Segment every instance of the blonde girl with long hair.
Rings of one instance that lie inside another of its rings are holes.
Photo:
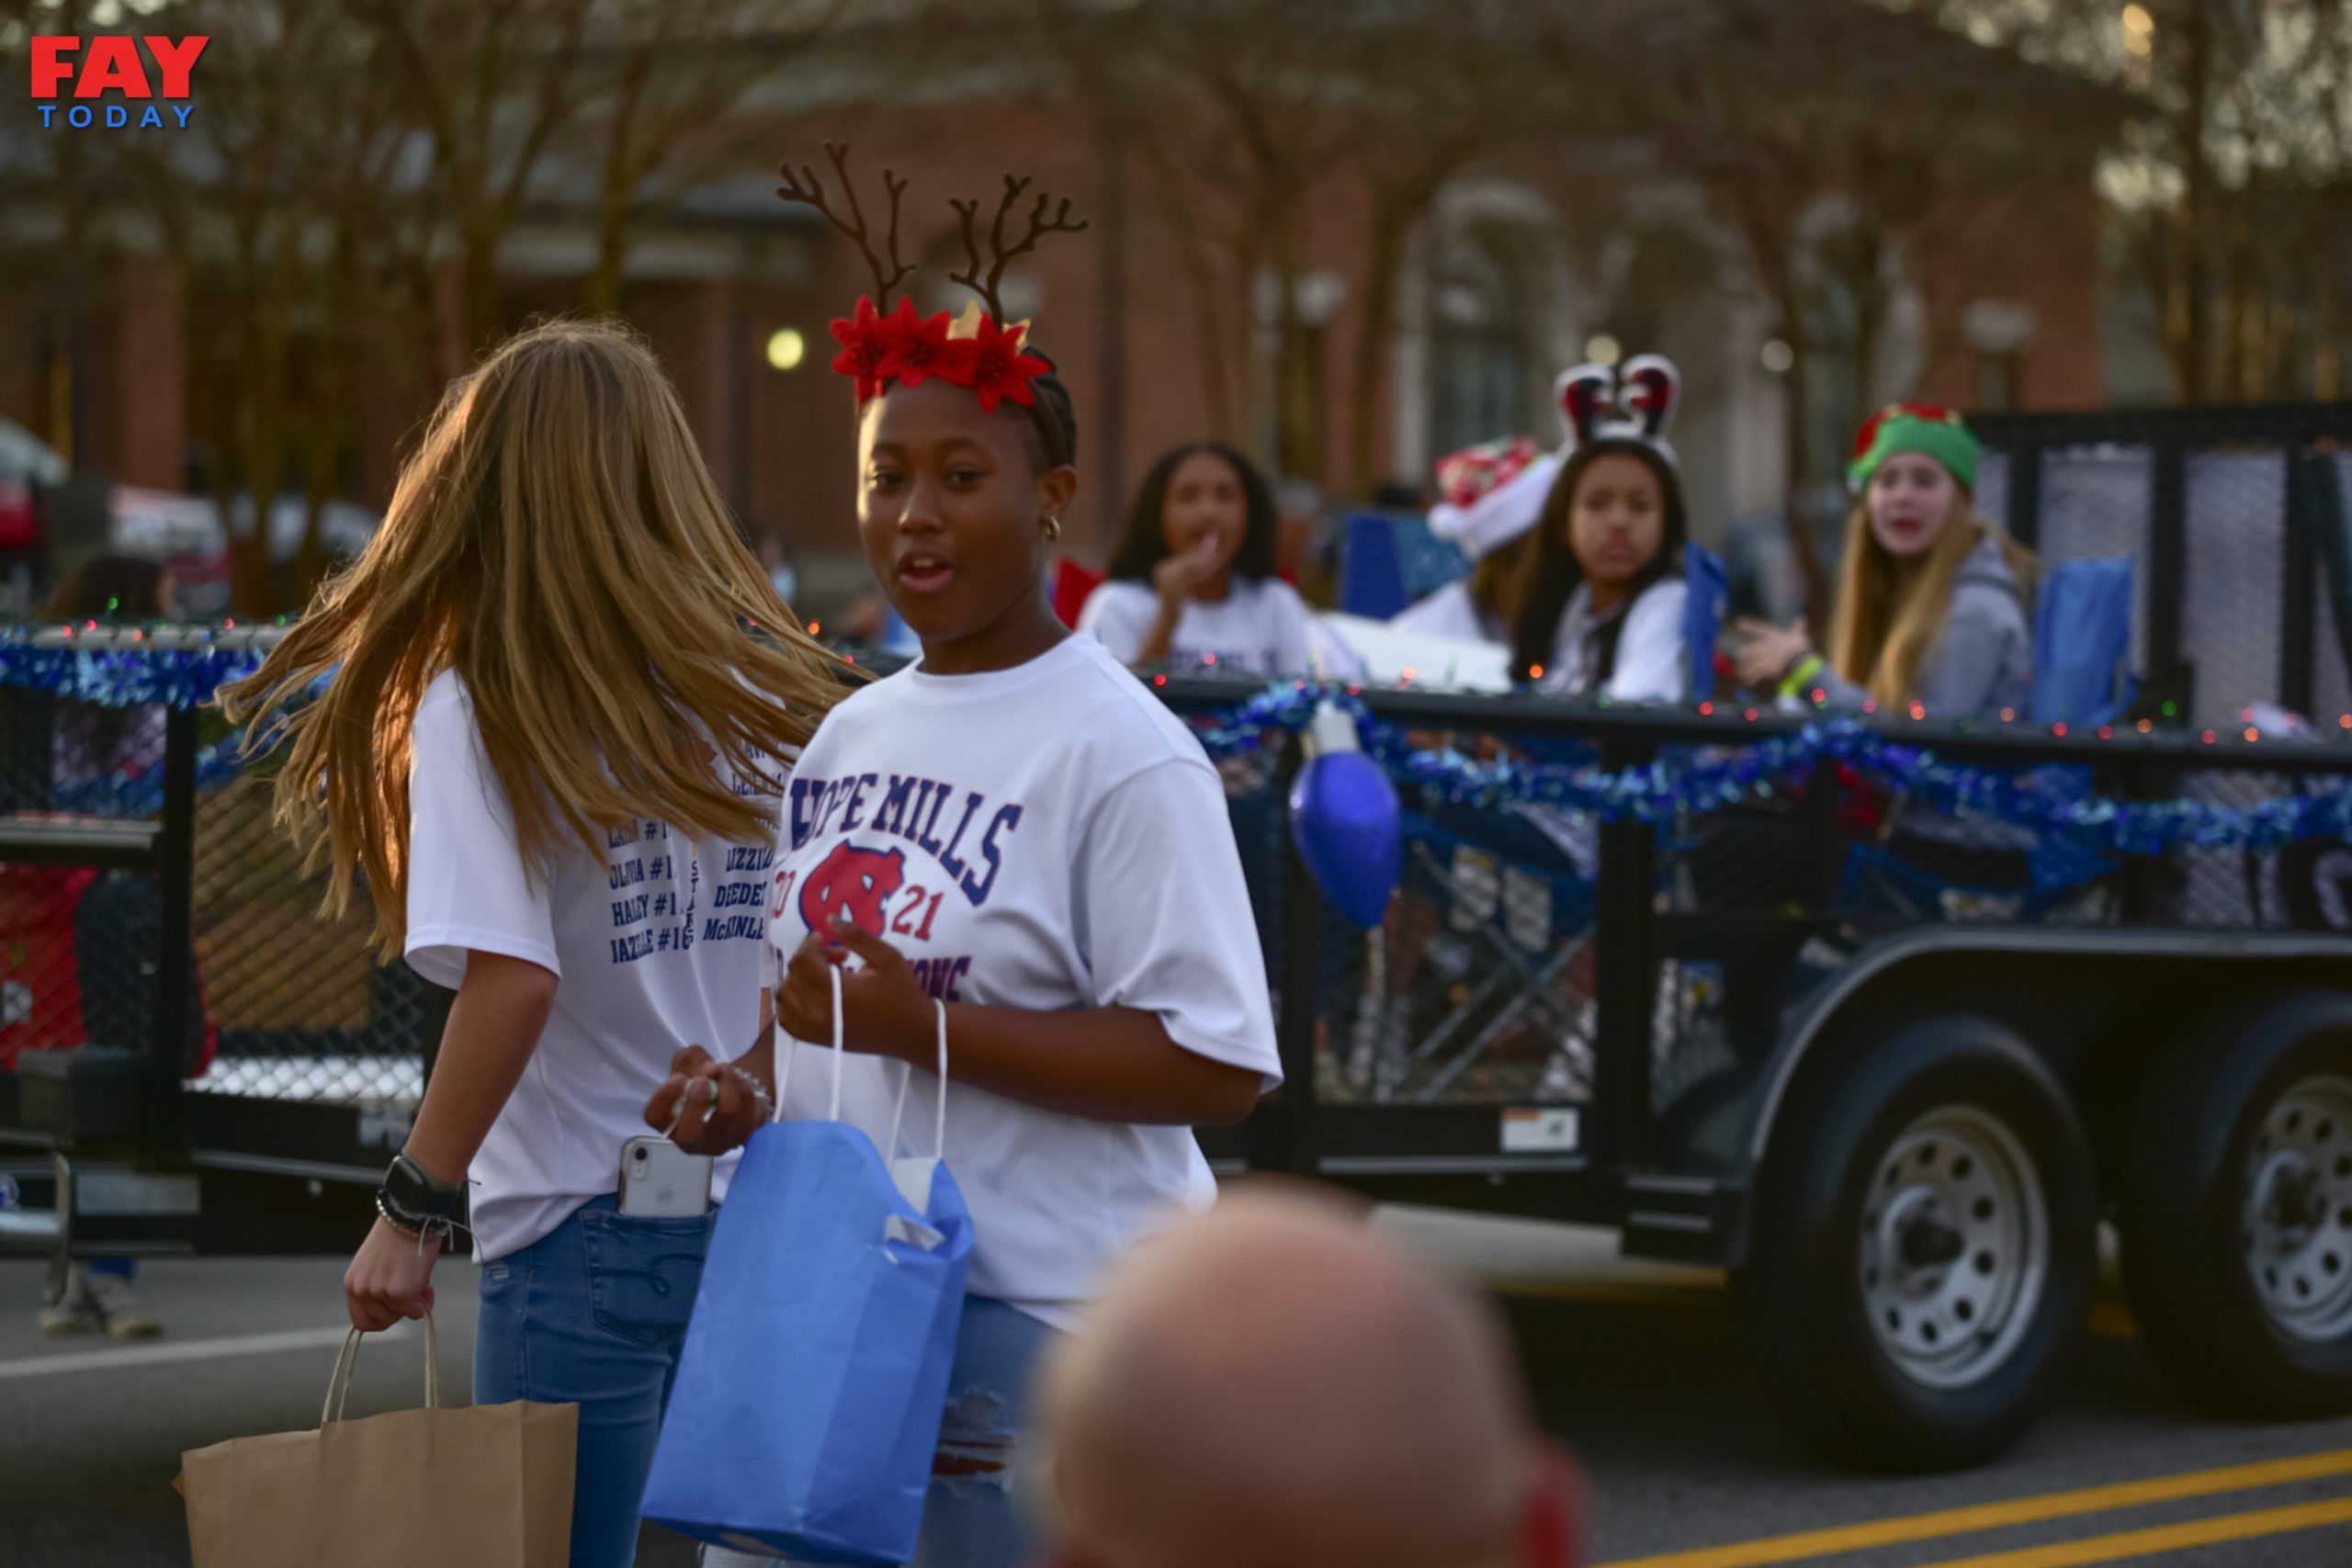
[[[807,637],[734,528],[659,364],[639,340],[618,326],[558,321],[516,335],[447,391],[371,544],[224,705],[287,754],[276,794],[277,821],[329,875],[328,911],[342,911],[364,878],[380,949],[456,992],[426,1096],[345,1281],[352,1324],[375,1330],[430,1310],[432,1269],[467,1183],[481,1293],[473,1384],[477,1402],[577,1402],[581,1407],[571,1562],[578,1568],[620,1568],[634,1560],[639,1500],[715,1216],[619,1212],[621,1149],[680,1049],[703,1044],[733,1055],[764,1036],[772,1007],[760,976],[770,860],[786,767],[840,689],[831,659]],[[754,1091],[732,1078],[719,1088],[731,1102]]]
[[[1827,658],[1816,653],[1802,621],[1787,630],[1752,620],[1740,623],[1748,638],[1737,660],[1742,684],[1793,695],[1819,691],[1830,706],[1905,711],[1939,718],[1977,718],[2027,704],[2032,678],[2030,606],[2035,558],[1973,511],[1972,497],[1980,447],[1958,413],[1928,404],[1892,404],[1863,428],[1849,474],[1859,499],[1849,518]]]

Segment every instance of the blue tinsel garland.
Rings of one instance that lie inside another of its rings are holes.
[[[115,707],[151,705],[187,710],[211,703],[220,687],[258,671],[266,654],[260,649],[202,647],[36,645],[20,633],[0,641],[0,686],[47,692],[65,700]],[[128,767],[57,788],[51,808],[74,814],[138,819],[162,811],[164,770],[158,765]],[[243,729],[198,750],[196,774],[198,791],[209,792],[243,775]]]
[[[51,692],[71,700],[113,706],[155,704],[182,710],[209,703],[219,687],[258,671],[266,655],[256,649],[133,647],[78,648],[72,645],[39,646],[25,640],[0,640],[0,685]]]
[[[2352,837],[2352,784],[2339,776],[2244,807],[2200,800],[2127,801],[2086,794],[2080,767],[2041,766],[2007,772],[1940,761],[1928,750],[1893,739],[1849,717],[1809,724],[1796,733],[1731,749],[1679,748],[1653,762],[1623,770],[1508,759],[1484,763],[1455,751],[1416,750],[1399,727],[1381,721],[1343,687],[1287,682],[1194,725],[1212,757],[1255,753],[1266,734],[1302,730],[1319,704],[1332,701],[1354,716],[1364,749],[1399,785],[1418,795],[1490,809],[1537,804],[1599,818],[1662,824],[1770,796],[1826,761],[1847,764],[1901,795],[1944,814],[1977,816],[2066,838],[2086,847],[2146,855],[2177,844],[2266,849],[2316,836]],[[150,704],[183,708],[209,703],[220,687],[260,668],[262,650],[210,647],[81,649],[0,639],[0,685],[52,692],[63,698],[114,706]],[[144,814],[160,807],[160,770],[93,780],[83,792],[109,813]],[[213,787],[240,774],[240,738],[232,737],[198,755],[199,787]]]
[[[1427,797],[1488,809],[1541,805],[1600,819],[1663,824],[1770,796],[1826,761],[1847,764],[1911,800],[1947,815],[1975,816],[2063,837],[2086,848],[2148,855],[2177,843],[2211,848],[2273,848],[2306,838],[2352,835],[2352,788],[2343,777],[2319,781],[2304,793],[2282,795],[2244,807],[2200,800],[2125,801],[2086,794],[2081,767],[2045,765],[2006,772],[1940,761],[1929,750],[1892,739],[1849,717],[1809,724],[1796,733],[1728,750],[1680,749],[1648,764],[1619,770],[1512,760],[1481,762],[1457,751],[1415,750],[1400,728],[1382,721],[1345,688],[1292,683],[1273,686],[1249,702],[1195,725],[1205,749],[1216,758],[1254,752],[1267,733],[1300,730],[1321,702],[1333,702],[1354,717],[1363,747],[1400,787]]]

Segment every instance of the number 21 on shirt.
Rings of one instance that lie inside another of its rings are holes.
[[[944,900],[944,891],[933,893],[920,885],[910,885],[902,890],[903,897],[894,913],[886,909],[888,934],[908,937],[918,942],[927,942],[932,939],[933,926]],[[781,919],[786,909],[791,908],[797,871],[780,871],[775,877],[776,889],[770,909],[771,919]]]

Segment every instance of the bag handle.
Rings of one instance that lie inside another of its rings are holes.
[[[933,998],[937,1029],[937,1061],[936,1075],[938,1085],[933,1159],[943,1159],[945,1122],[944,1098],[948,1070],[947,1029],[944,1002]],[[895,1107],[888,1147],[890,1158],[896,1156],[901,1122],[914,1066],[910,1061],[905,1066]]]
[[[347,1335],[339,1354],[322,1411],[321,1427],[344,1419],[344,1409],[347,1402],[350,1380],[356,1371],[357,1348],[365,1331],[354,1327]],[[434,1316],[428,1308],[424,1317],[425,1331],[425,1388],[424,1409],[439,1408],[437,1339]]]
[[[833,1076],[828,1120],[840,1120],[842,1072],[842,1067],[845,1041],[840,966],[828,964],[831,1000]],[[798,1040],[783,1030],[780,1016],[773,1024],[772,1051],[777,1061],[777,1077],[771,1122],[782,1122],[789,1073],[799,1045]]]

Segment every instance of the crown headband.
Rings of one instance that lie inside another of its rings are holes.
[[[948,276],[978,296],[959,319],[943,310],[924,318],[907,296],[891,310],[890,295],[914,269],[898,258],[900,201],[908,182],[886,167],[882,178],[888,205],[887,244],[878,252],[849,174],[846,144],[827,142],[847,214],[836,210],[812,168],[784,164],[780,198],[812,207],[859,248],[876,282],[875,294],[860,299],[852,317],[830,323],[841,349],[831,368],[852,378],[861,406],[895,384],[912,387],[933,378],[974,389],[985,412],[1011,400],[1056,428],[1048,431],[1048,449],[1068,446],[1059,413],[1039,404],[1031,382],[1054,371],[1053,362],[1026,349],[1027,321],[1007,323],[1000,292],[1008,266],[1049,234],[1083,232],[1089,224],[1071,216],[1071,200],[1038,190],[1021,235],[1008,242],[1007,226],[1033,182],[1027,176],[1009,175],[987,236],[989,257],[983,261],[978,199],[950,199],[960,220],[967,257],[966,268]]]
[[[1660,355],[1644,355],[1628,361],[1621,373],[1598,365],[1581,365],[1561,374],[1555,385],[1555,400],[1561,412],[1568,452],[1602,441],[1627,441],[1648,446],[1679,470],[1679,459],[1666,434],[1679,406],[1680,376],[1672,363]]]

